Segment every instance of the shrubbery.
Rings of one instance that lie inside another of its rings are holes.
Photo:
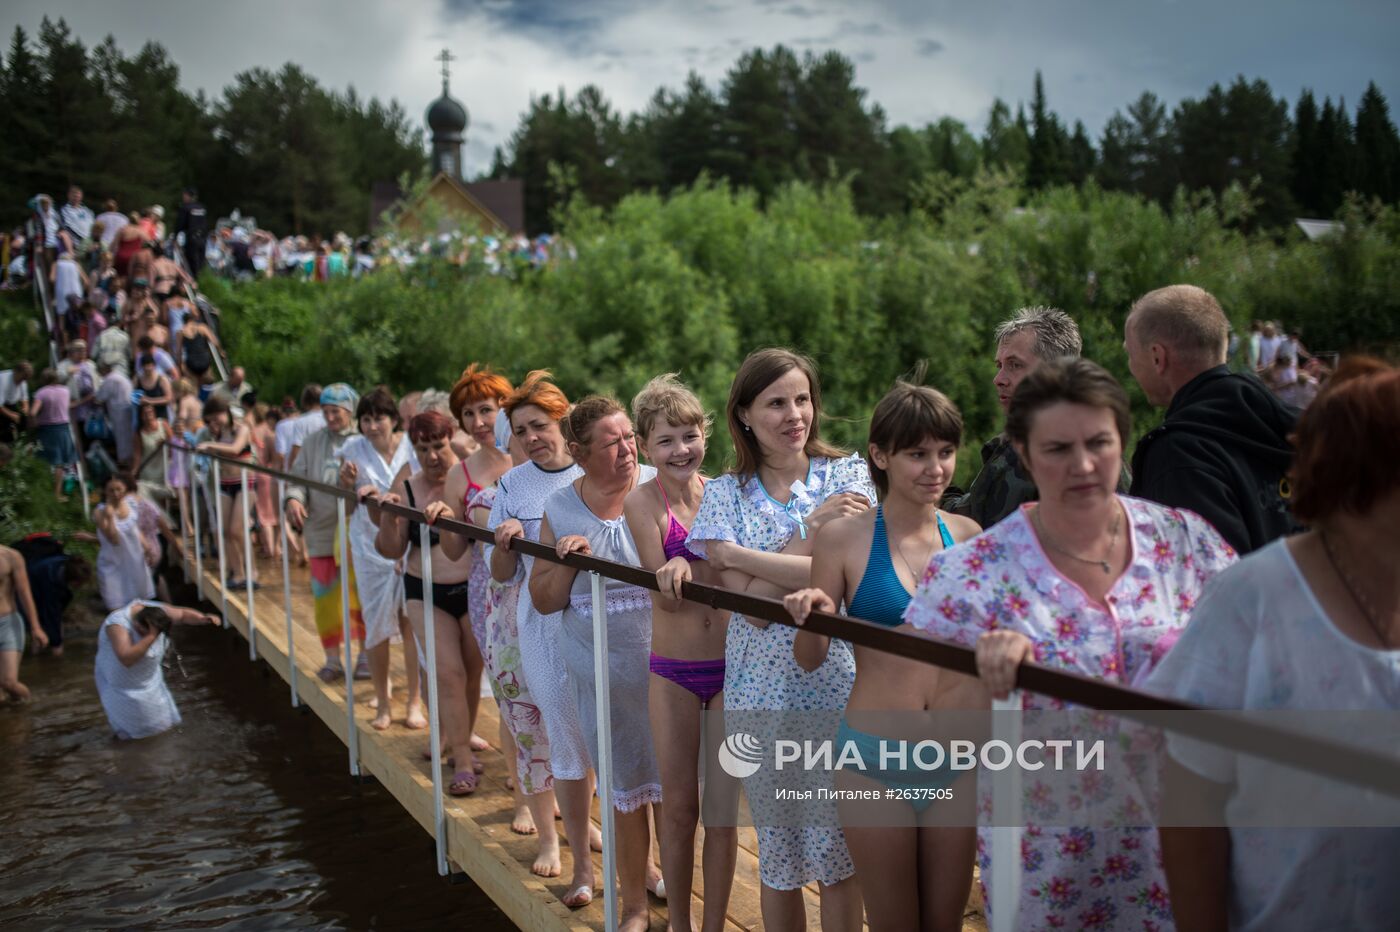
[[[627,399],[653,374],[676,369],[717,412],[743,354],[762,345],[791,345],[815,356],[821,367],[831,435],[853,446],[863,438],[870,409],[894,379],[927,358],[929,382],[948,393],[965,412],[969,453],[1000,426],[992,384],[992,330],[1012,309],[1029,304],[1059,305],[1081,323],[1088,356],[1106,365],[1131,387],[1139,431],[1157,419],[1131,383],[1122,346],[1122,322],[1134,297],[1176,281],[1199,284],[1217,295],[1241,334],[1252,317],[1276,318],[1303,328],[1305,342],[1314,350],[1400,345],[1400,215],[1392,208],[1348,207],[1345,234],[1312,244],[1295,231],[1280,239],[1241,232],[1252,208],[1246,191],[1179,196],[1171,211],[1131,195],[1086,186],[1026,196],[1007,179],[987,174],[969,181],[935,177],[921,186],[912,216],[876,222],[856,214],[848,187],[787,186],[760,209],[753,195],[703,182],[667,198],[650,193],[627,196],[609,214],[577,202],[560,217],[560,229],[579,257],[514,279],[489,275],[480,267],[429,262],[359,280],[314,285],[282,280],[235,286],[208,280],[204,287],[221,308],[230,351],[269,401],[297,392],[305,380],[386,383],[396,391],[450,384],[470,360],[486,361],[518,378],[530,368],[549,367],[572,398],[594,390]],[[715,443],[711,466],[721,464],[728,442]],[[976,456],[964,454],[963,473],[976,466]]]

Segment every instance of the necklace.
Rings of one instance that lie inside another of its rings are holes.
[[[1382,649],[1391,650],[1385,627],[1381,622],[1380,615],[1353,576],[1345,569],[1337,556],[1331,536],[1325,531],[1318,532],[1329,563],[1358,607],[1363,617],[1381,645]]]
[[[887,535],[890,539],[891,548],[897,555],[908,571],[917,588],[923,575],[922,571],[916,571],[907,559],[900,544],[894,540],[888,529],[888,521],[886,521]],[[930,547],[922,564],[926,567],[933,557],[934,549]],[[935,521],[937,514],[935,510]]]
[[[1109,559],[1113,554],[1119,531],[1121,519],[1121,511],[1116,510],[1110,530],[1110,540],[1104,558],[1100,559],[1086,558],[1070,552],[1057,544],[1049,536],[1044,527],[1039,514],[1038,504],[1033,513],[1033,521],[1042,541],[1056,552],[1082,563],[1097,566],[1102,569],[1104,575],[1111,575],[1112,569]]]

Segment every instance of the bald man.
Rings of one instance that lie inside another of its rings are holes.
[[[1298,528],[1288,508],[1287,474],[1293,451],[1287,439],[1298,413],[1281,402],[1255,377],[1231,372],[1225,364],[1229,325],[1218,301],[1201,287],[1176,284],[1146,294],[1134,304],[1125,324],[1125,342],[1130,370],[1152,404],[1167,408],[1163,423],[1140,439],[1133,457],[1131,495],[1190,510],[1206,518],[1239,553],[1246,554]]]

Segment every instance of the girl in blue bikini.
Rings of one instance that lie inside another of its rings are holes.
[[[810,587],[787,595],[785,605],[800,625],[812,610],[833,613],[844,603],[848,615],[893,628],[903,628],[903,613],[932,555],[980,533],[980,527],[969,518],[941,512],[937,505],[954,474],[962,427],[961,415],[949,399],[932,388],[900,382],[876,406],[869,433],[870,472],[881,496],[878,507],[824,524],[815,540]],[[928,902],[933,870],[971,869],[974,852],[972,844],[939,842],[947,837],[920,823],[930,801],[915,799],[904,823],[896,827],[843,825],[871,930],[960,929],[969,889],[945,902]],[[847,707],[848,717],[859,712],[920,712],[933,708],[933,669],[914,661],[856,646],[856,676]],[[831,638],[802,630],[794,642],[794,656],[802,669],[816,670],[827,658]],[[879,737],[855,730],[843,717],[836,745],[854,741],[870,771],[879,771]],[[898,775],[890,776],[888,786],[904,786]]]
[[[663,875],[672,912],[671,932],[690,932],[692,926],[687,905],[691,901],[695,835],[700,813],[699,761],[704,710],[722,709],[727,612],[653,593],[649,697],[650,721],[664,799],[658,827]],[[698,398],[671,373],[651,380],[632,401],[633,419],[643,453],[657,471],[656,478],[639,486],[625,500],[624,512],[643,567],[654,572],[673,559],[695,565],[695,578],[702,582],[718,582],[684,543],[700,505],[706,481],[700,474],[711,420]],[[702,927],[707,932],[723,929],[737,856],[737,831],[732,827],[706,827],[702,855],[705,897]]]

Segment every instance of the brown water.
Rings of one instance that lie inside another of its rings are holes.
[[[431,840],[382,787],[350,783],[345,749],[314,716],[292,710],[284,681],[246,660],[246,647],[231,630],[180,628],[176,636],[187,678],[173,664],[165,675],[185,721],[173,732],[140,742],[117,742],[111,735],[93,684],[94,633],[70,633],[63,659],[25,657],[20,674],[36,695],[28,706],[0,705],[0,929],[183,929],[213,927],[271,929],[510,929],[515,928],[484,894],[469,883],[453,885],[436,875]]]

